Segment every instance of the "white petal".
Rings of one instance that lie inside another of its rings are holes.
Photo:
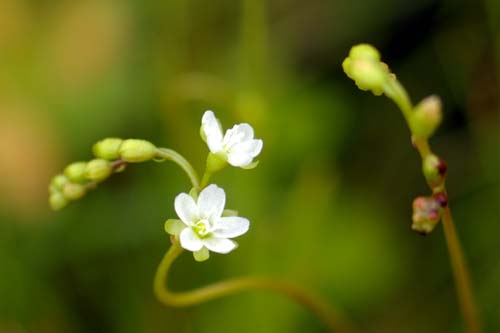
[[[181,193],[176,197],[174,202],[175,210],[177,214],[182,221],[188,225],[192,225],[197,220],[199,215],[197,206],[193,198],[189,195],[185,193]]]
[[[219,122],[212,111],[208,110],[204,114],[202,118],[202,126],[203,132],[206,138],[206,141],[210,151],[214,153],[219,152],[222,148],[223,133]]]
[[[236,145],[243,142],[253,139],[253,128],[249,124],[244,123],[240,124],[234,125],[231,129],[227,130],[224,136],[223,141],[223,145],[226,150],[230,150]]]
[[[263,141],[259,139],[253,139],[238,144],[234,146],[231,150],[231,153],[241,153],[250,155],[252,158],[257,156],[261,152],[263,145]]]
[[[206,238],[202,240],[204,245],[211,251],[223,254],[231,252],[235,247],[236,249],[236,243],[228,239],[211,237],[212,238]]]
[[[254,131],[251,125],[250,125],[246,123],[242,123],[237,125],[238,131],[238,133],[242,133],[240,134],[243,142],[254,138]]]
[[[187,227],[185,223],[180,220],[176,219],[168,219],[165,223],[164,227],[166,232],[171,235],[175,235],[176,236],[180,234],[183,229]]]
[[[216,185],[212,184],[205,188],[200,194],[198,200],[198,206],[200,214],[200,217],[207,218],[218,218],[221,216],[224,209],[226,196],[224,190]]]
[[[236,167],[245,167],[251,164],[254,158],[250,155],[245,153],[230,153],[228,156],[228,163]]]
[[[180,242],[181,246],[185,249],[193,252],[198,251],[203,247],[203,243],[202,241],[191,228],[185,228],[180,234]]]
[[[247,232],[249,228],[250,223],[248,219],[236,216],[230,217],[223,217],[218,220],[214,228],[213,233],[215,237],[220,238],[230,238],[237,237]]]

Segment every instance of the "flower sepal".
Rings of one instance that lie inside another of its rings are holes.
[[[196,262],[202,262],[208,260],[210,256],[210,253],[208,249],[204,246],[198,251],[193,252],[193,256]]]
[[[226,156],[220,153],[214,153],[210,152],[207,157],[206,164],[206,171],[211,174],[215,173],[221,170],[225,167],[227,166],[227,160]]]

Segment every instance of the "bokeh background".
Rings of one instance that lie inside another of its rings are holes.
[[[226,127],[238,122],[250,122],[265,143],[259,167],[251,171],[229,168],[214,178],[228,193],[228,205],[252,220],[251,231],[240,239],[240,249],[226,256],[215,255],[207,262],[197,263],[185,254],[174,267],[172,285],[180,290],[235,276],[258,274],[284,277],[318,291],[360,324],[363,332],[434,333],[463,332],[441,226],[425,238],[410,231],[412,199],[428,192],[403,119],[391,101],[357,90],[341,71],[341,63],[353,43],[369,42],[377,46],[416,102],[435,92],[444,100],[445,120],[431,144],[448,161],[451,204],[470,265],[486,332],[500,332],[500,178],[500,121],[499,117],[500,3],[496,0],[268,0],[169,0],[0,0],[0,333],[112,332],[323,332],[322,326],[309,312],[278,295],[248,292],[187,309],[165,308],[154,298],[151,285],[155,269],[169,243],[162,224],[173,215],[173,197],[189,188],[189,182],[175,165],[152,163],[132,166],[58,214],[50,211],[47,202],[47,183],[71,161],[91,159],[90,145],[105,136],[140,137],[180,151],[201,171],[208,150],[198,135],[202,111],[213,108]]]

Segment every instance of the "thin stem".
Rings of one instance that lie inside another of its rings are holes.
[[[456,229],[454,224],[449,206],[443,207],[442,219],[443,227],[454,278],[457,295],[462,314],[467,328],[467,333],[479,333],[481,330],[481,326],[477,308],[474,299],[469,271],[463,253]],[[384,88],[385,94],[395,102],[401,110],[409,127],[410,125],[410,119],[413,108],[408,94],[402,85],[396,80],[391,80]],[[420,155],[423,160],[432,153],[427,139],[415,137],[413,142]],[[446,193],[446,188],[443,184],[442,192]]]
[[[157,157],[168,160],[172,161],[178,165],[182,168],[189,178],[194,188],[199,189],[199,179],[197,173],[190,163],[181,155],[175,151],[170,149],[164,148],[158,148],[157,153]]]
[[[413,107],[409,95],[405,89],[403,85],[401,85],[399,81],[395,79],[390,78],[384,86],[384,93],[391,99],[395,102],[402,112],[405,119],[409,127],[411,114]]]
[[[462,315],[464,316],[468,333],[477,333],[481,331],[481,326],[479,317],[473,294],[471,287],[470,276],[458,236],[449,207],[445,207],[442,216],[442,221],[449,254],[451,263],[459,301],[461,306]]]
[[[172,292],[166,287],[168,283],[168,275],[170,268],[173,263],[183,251],[178,242],[174,240],[172,245],[163,258],[157,270],[154,281],[154,291],[158,299],[167,306],[184,307],[198,304],[240,292],[253,289],[270,291],[284,295],[288,297],[307,308],[317,316],[328,327],[329,331],[336,332],[352,332],[352,325],[336,311],[328,303],[318,296],[289,282],[259,277],[246,277],[233,279],[219,282],[203,287],[189,291],[183,292]]]
[[[200,186],[200,190],[201,189],[205,188],[208,184],[212,175],[212,173],[205,171],[202,178]]]

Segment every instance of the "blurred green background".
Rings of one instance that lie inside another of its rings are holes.
[[[323,332],[323,328],[311,314],[280,296],[256,292],[232,296],[188,309],[164,308],[152,295],[152,281],[156,266],[170,243],[162,228],[165,219],[174,217],[173,200],[178,193],[189,190],[189,182],[177,167],[171,163],[135,165],[115,176],[89,195],[56,214],[47,205],[47,183],[71,161],[91,159],[90,145],[105,136],[140,137],[181,152],[201,171],[208,148],[198,136],[202,111],[212,108],[226,127],[239,122],[250,122],[265,143],[259,167],[251,172],[230,167],[213,179],[228,192],[228,208],[235,208],[252,222],[250,232],[239,239],[240,249],[226,256],[215,255],[207,262],[197,263],[185,253],[173,268],[173,289],[186,289],[233,276],[260,274],[284,277],[314,289],[341,308],[367,332],[427,333],[463,332],[441,226],[425,238],[410,231],[412,198],[428,192],[403,119],[391,101],[358,90],[342,72],[340,64],[352,45],[364,41],[376,45],[416,101],[436,92],[444,99],[445,121],[431,143],[449,164],[449,187],[451,204],[470,266],[486,332],[500,332],[500,176],[500,121],[499,117],[500,1],[459,0],[241,0],[202,1],[198,0],[0,0],[0,333],[55,332],[201,332]]]

